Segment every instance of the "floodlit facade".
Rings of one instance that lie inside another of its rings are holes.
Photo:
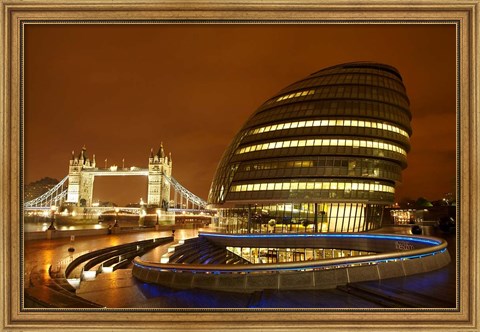
[[[391,66],[368,62],[358,62],[339,65],[321,70],[288,86],[261,105],[245,124],[225,152],[219,164],[211,186],[208,202],[211,206],[219,209],[218,226],[225,227],[227,232],[286,232],[295,231],[326,232],[359,232],[380,228],[384,205],[393,204],[396,183],[401,182],[401,172],[407,165],[407,153],[410,148],[409,139],[411,135],[409,101],[399,72]]]

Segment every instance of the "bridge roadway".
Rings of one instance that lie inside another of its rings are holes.
[[[409,307],[413,306],[455,308],[456,290],[456,249],[454,235],[434,234],[434,236],[446,238],[449,244],[448,248],[453,261],[446,267],[432,272],[406,277],[352,284],[343,289],[278,291],[268,290],[247,294],[195,289],[191,290],[175,290],[156,285],[142,283],[133,278],[130,269],[118,270],[113,273],[98,275],[95,280],[82,282],[76,294],[85,300],[110,308],[360,308]],[[70,239],[42,240],[26,241],[24,246],[25,260],[24,282],[26,288],[38,287],[49,279],[48,271],[53,261],[53,269],[65,266],[78,255],[92,250],[124,243],[172,235],[170,230],[160,232],[152,231],[138,233],[103,235],[78,238],[75,242],[75,251],[74,255],[67,253],[70,246]],[[175,232],[175,241],[194,237],[198,234],[196,229],[180,229]],[[143,258],[147,260],[159,260],[169,245],[164,245],[146,254]],[[378,232],[409,234],[409,227],[388,227]],[[67,307],[64,304],[51,297],[52,306]],[[71,307],[83,307],[81,302],[71,303]]]
[[[81,172],[87,173],[91,173],[95,175],[96,176],[148,176],[149,172],[148,168],[144,168],[132,167],[130,168],[124,168],[108,169],[110,168],[104,169],[95,169],[91,170],[85,169]]]

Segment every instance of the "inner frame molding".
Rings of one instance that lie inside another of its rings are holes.
[[[431,330],[440,328],[444,330],[478,329],[478,287],[479,215],[477,207],[479,199],[479,126],[478,61],[479,1],[434,1],[413,3],[409,1],[367,1],[358,3],[326,1],[315,3],[293,0],[286,2],[237,0],[219,4],[212,1],[173,2],[163,1],[144,1],[130,2],[123,0],[107,3],[95,0],[42,2],[34,0],[1,2],[2,16],[2,72],[1,89],[2,113],[1,122],[2,142],[1,161],[2,179],[1,183],[2,239],[1,243],[2,259],[0,266],[0,294],[3,303],[2,328],[30,331],[39,329],[68,328],[72,330],[129,329],[142,325],[145,330],[169,329],[224,330],[232,327],[255,330],[295,328],[314,328],[327,327],[337,330],[347,330],[360,324],[366,328],[396,331],[400,328],[416,327]],[[462,221],[457,233],[458,268],[459,300],[456,312],[433,310],[412,312],[379,310],[282,310],[216,310],[148,309],[74,310],[54,309],[25,311],[22,306],[22,256],[23,238],[22,229],[23,143],[23,102],[22,98],[24,79],[21,75],[23,60],[22,37],[25,24],[163,24],[167,23],[184,24],[198,23],[209,24],[245,24],[249,23],[294,24],[455,24],[457,29],[457,179],[459,206],[457,219]]]

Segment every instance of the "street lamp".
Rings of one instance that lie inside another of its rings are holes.
[[[72,235],[70,237],[70,247],[68,249],[69,252],[74,252],[75,250],[74,245],[75,237],[76,236]]]
[[[159,224],[159,219],[161,211],[161,209],[156,209],[156,222],[155,226],[158,226]]]
[[[117,208],[115,208],[115,220],[114,227],[119,227],[118,222],[118,215],[119,209]]]
[[[55,226],[54,225],[55,218],[55,214],[57,207],[55,206],[51,206],[50,211],[51,209],[51,222],[48,228],[48,230],[56,230]]]

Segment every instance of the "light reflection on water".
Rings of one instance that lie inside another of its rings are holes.
[[[62,231],[66,230],[70,231],[75,230],[100,229],[108,228],[108,224],[99,224],[97,223],[93,224],[65,225],[59,225],[55,223],[55,228]],[[51,223],[43,222],[24,222],[24,232],[39,232],[46,231]]]

